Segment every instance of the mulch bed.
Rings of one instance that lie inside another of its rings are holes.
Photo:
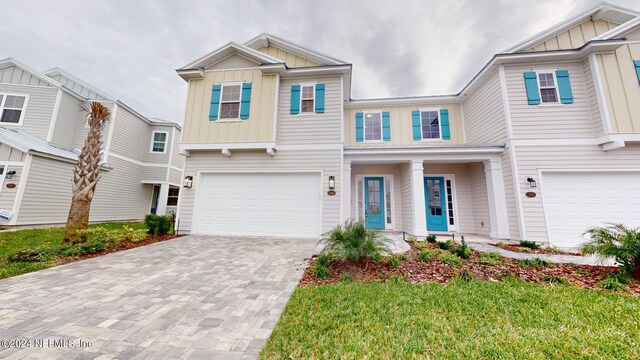
[[[521,266],[521,261],[503,257],[501,263],[496,265],[485,265],[477,263],[480,253],[474,251],[469,260],[463,260],[462,265],[451,265],[443,263],[436,259],[426,263],[419,260],[418,254],[419,250],[411,243],[411,250],[406,254],[407,260],[401,261],[399,267],[393,267],[384,260],[378,263],[372,260],[350,261],[340,261],[334,260],[330,266],[331,275],[326,279],[317,278],[313,274],[313,266],[318,256],[309,257],[310,266],[306,269],[300,282],[301,286],[311,285],[332,284],[341,282],[343,273],[348,272],[355,281],[363,282],[378,281],[384,282],[401,275],[407,283],[426,283],[431,282],[446,283],[462,270],[471,271],[476,278],[488,281],[500,281],[508,276],[515,276],[529,282],[549,285],[549,281],[544,279],[545,274],[565,278],[574,286],[591,289],[599,289],[598,285],[609,273],[618,271],[615,267],[549,263],[551,264],[538,268]],[[632,281],[628,286],[628,293],[640,295],[640,282]],[[437,249],[435,245],[429,248]]]
[[[186,235],[160,235],[158,236],[150,236],[143,240],[135,242],[129,241],[123,241],[111,244],[106,250],[98,253],[89,254],[78,256],[73,256],[55,259],[56,265],[60,265],[101,256],[108,254],[148,245],[173,239],[185,236]]]
[[[514,252],[532,254],[537,254],[558,255],[562,255],[583,256],[579,253],[557,250],[546,249],[541,247],[534,249],[526,248],[522,247],[517,244],[490,244],[490,245],[498,247],[505,250]]]

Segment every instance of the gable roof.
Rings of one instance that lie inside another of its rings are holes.
[[[270,45],[310,60],[321,65],[347,65],[348,63],[314,50],[309,49],[271,34],[263,33],[245,43],[244,45],[255,50],[259,50],[259,49]]]
[[[199,70],[204,69],[234,54],[239,54],[261,65],[283,64],[284,62],[249,47],[232,42],[229,43],[194,61],[188,64],[187,64],[176,70],[179,74],[181,71],[194,70]]]
[[[46,76],[22,63],[13,58],[9,57],[4,59],[0,60],[0,69],[12,66],[15,66],[37,78],[49,86],[56,87],[61,87],[62,85],[58,82],[51,78]]]
[[[602,2],[595,7],[577,15],[572,15],[555,25],[543,31],[528,38],[501,53],[509,54],[519,52],[530,48],[542,42],[574,27],[590,19],[607,21],[618,24],[623,24],[632,20],[640,16],[640,13],[604,2]],[[608,33],[613,32],[616,28],[599,36],[600,39],[609,39]]]

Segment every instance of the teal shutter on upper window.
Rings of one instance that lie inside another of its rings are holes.
[[[442,139],[445,140],[450,140],[451,136],[450,133],[449,114],[448,109],[441,109],[440,112],[440,118],[442,134]]]
[[[382,123],[383,137],[383,141],[389,141],[391,140],[390,127],[390,113],[388,112],[382,112]]]
[[[558,85],[560,100],[562,104],[573,104],[573,97],[569,78],[569,74],[567,70],[556,70],[556,76]]]
[[[413,110],[412,113],[412,119],[413,139],[414,141],[418,141],[422,139],[422,131],[421,126],[420,111],[418,110]]]
[[[294,115],[300,113],[300,85],[292,85],[291,90],[291,99],[290,110],[290,114]]]
[[[535,72],[525,72],[524,77],[528,102],[529,105],[537,105],[541,103],[541,101],[539,93],[537,76]]]
[[[240,119],[245,120],[249,118],[250,110],[251,91],[252,87],[252,83],[243,83],[242,86],[241,100],[240,113]]]
[[[634,63],[636,74],[640,85],[640,60],[634,60]]]
[[[218,119],[219,108],[220,102],[221,86],[220,84],[216,84],[212,86],[212,94],[210,104],[210,109],[209,120],[214,121]]]
[[[324,107],[325,101],[325,84],[321,84],[319,83],[315,85],[315,112],[318,113],[324,113],[325,109]]]
[[[363,142],[364,140],[363,118],[363,112],[357,112],[355,116],[356,118],[356,142]]]

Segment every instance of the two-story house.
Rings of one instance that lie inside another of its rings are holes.
[[[494,57],[458,94],[357,100],[350,98],[352,65],[265,33],[243,44],[230,43],[176,71],[189,85],[181,152],[187,156],[185,170],[188,188],[183,189],[178,214],[181,230],[197,234],[215,234],[316,237],[348,218],[362,220],[368,228],[405,232],[418,236],[455,233],[480,235],[497,239],[528,239],[566,247],[576,246],[587,227],[613,221],[640,227],[640,71],[640,17],[633,11],[605,4],[580,14]]]
[[[184,160],[179,151],[180,126],[171,122],[145,117],[118,100],[60,69],[54,69],[40,73],[13,59],[0,60],[0,209],[3,217],[0,226],[4,227],[53,225],[65,223],[71,202],[71,181],[75,164],[88,132],[85,113],[81,109],[88,106],[90,101],[98,101],[110,108],[113,117],[103,131],[102,172],[91,207],[90,221],[137,220],[149,213],[168,214],[177,210]]]

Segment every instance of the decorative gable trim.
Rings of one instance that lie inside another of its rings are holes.
[[[232,42],[231,42],[226,45],[221,47],[206,55],[176,70],[180,76],[182,71],[190,71],[204,69],[226,58],[235,53],[240,55],[261,65],[272,64],[282,64],[282,61],[262,53],[249,47]]]
[[[285,40],[276,36],[266,33],[264,33],[243,44],[252,49],[257,50],[263,47],[269,46],[273,46],[281,49],[319,64],[322,65],[344,65],[348,63],[313,50],[311,50],[299,45]]]

